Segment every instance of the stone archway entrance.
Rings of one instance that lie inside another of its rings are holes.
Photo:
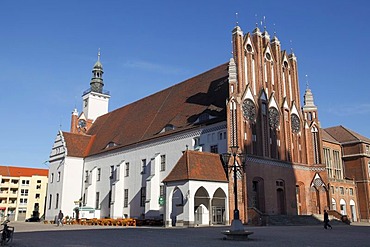
[[[221,224],[223,225],[226,224],[226,214],[225,216],[226,208],[226,202],[227,198],[225,193],[222,189],[218,188],[215,192],[212,199],[212,222],[210,222],[214,225]]]
[[[172,206],[170,215],[171,221],[171,225],[174,226],[178,225],[184,222],[179,222],[178,219],[179,215],[183,214],[184,198],[181,190],[177,187],[176,187],[173,192],[172,199]]]
[[[200,187],[196,192],[194,198],[194,207],[195,225],[208,225],[210,220],[209,218],[210,200],[209,195],[205,188],[204,187]]]

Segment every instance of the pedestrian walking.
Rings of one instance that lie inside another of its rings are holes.
[[[63,221],[64,215],[62,211],[63,210],[60,210],[58,216],[57,222],[57,226],[59,226],[60,223],[62,227],[63,225]]]
[[[332,227],[329,222],[329,218],[328,214],[326,210],[324,210],[324,227],[326,230],[329,226],[331,230],[332,228]]]

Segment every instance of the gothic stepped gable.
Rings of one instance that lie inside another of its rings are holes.
[[[98,118],[89,130],[87,134],[96,136],[95,140],[89,153],[91,155],[145,141],[171,133],[171,134],[197,127],[201,122],[197,121],[202,114],[209,114],[211,123],[226,121],[225,102],[228,96],[228,62],[202,74],[135,102],[117,109]],[[167,126],[172,126],[172,131],[161,131]]]

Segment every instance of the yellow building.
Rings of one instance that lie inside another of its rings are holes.
[[[22,221],[33,216],[40,217],[44,215],[46,191],[47,191],[48,173],[48,169],[41,169],[7,166],[0,166],[0,220],[3,220],[7,215],[10,221]]]

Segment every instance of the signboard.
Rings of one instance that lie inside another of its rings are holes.
[[[160,196],[158,202],[160,206],[163,206],[165,203],[165,198],[162,196]]]

